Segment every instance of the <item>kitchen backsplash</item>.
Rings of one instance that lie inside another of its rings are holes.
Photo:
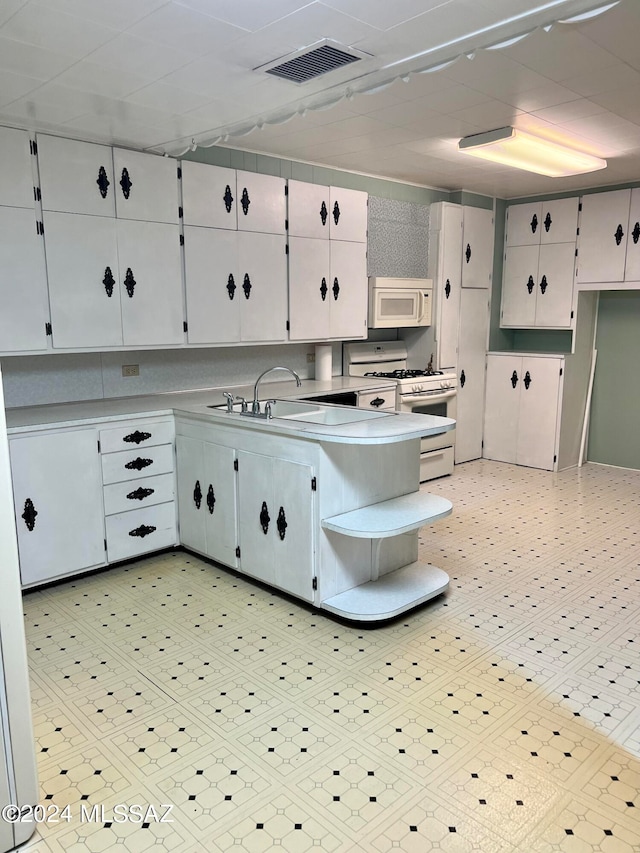
[[[378,276],[422,278],[427,276],[428,258],[429,206],[373,196],[369,196],[368,225],[368,274]]]

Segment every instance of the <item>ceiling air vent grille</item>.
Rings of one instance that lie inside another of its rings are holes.
[[[311,48],[307,48],[256,69],[277,77],[300,84],[360,60],[368,55],[350,48],[338,47],[325,41]]]

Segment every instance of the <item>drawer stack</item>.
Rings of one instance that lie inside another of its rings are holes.
[[[172,418],[164,420],[134,421],[123,427],[100,430],[100,442],[106,523],[107,554],[109,562],[125,559],[177,544],[175,493],[174,427]]]

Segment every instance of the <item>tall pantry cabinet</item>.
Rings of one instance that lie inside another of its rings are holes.
[[[34,146],[27,131],[0,127],[0,298],[2,306],[0,313],[0,352],[34,352],[47,350],[47,327],[49,313],[41,222],[36,218],[37,206],[37,177]]]
[[[486,347],[488,338],[490,291],[492,276],[494,231],[492,211],[444,202],[431,204],[429,240],[429,276],[434,281],[436,352],[436,362],[439,370],[456,372],[458,376],[455,459],[456,464],[482,456],[482,444]]]

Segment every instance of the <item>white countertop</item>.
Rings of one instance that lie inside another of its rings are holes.
[[[70,427],[145,416],[177,415],[240,429],[249,429],[315,441],[361,444],[376,444],[391,443],[443,432],[454,428],[455,420],[424,415],[388,412],[374,419],[334,425],[315,424],[281,418],[257,419],[209,407],[226,403],[222,392],[226,390],[251,400],[253,393],[253,385],[180,392],[174,392],[132,397],[10,409],[6,413],[9,434],[25,433],[48,427]],[[301,388],[288,381],[260,384],[261,400],[269,398],[292,399],[348,391],[394,388],[396,383],[367,377],[336,377],[329,381],[303,380]]]

